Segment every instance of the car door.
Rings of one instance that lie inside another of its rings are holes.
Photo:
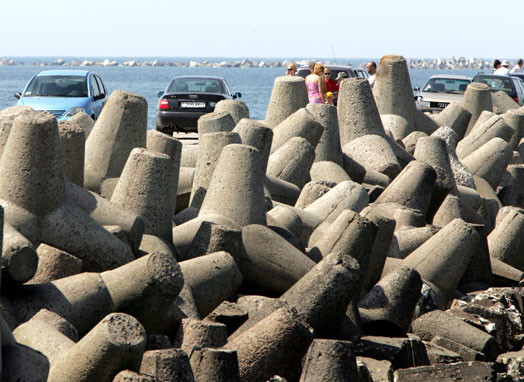
[[[97,104],[98,102],[100,106],[99,115],[106,102],[108,97],[108,93],[106,88],[101,79],[98,75],[94,75],[94,77],[98,85],[99,90],[101,97],[103,94],[103,97],[99,100],[97,100]]]

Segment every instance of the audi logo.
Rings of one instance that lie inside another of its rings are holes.
[[[192,94],[188,96],[190,99],[197,99],[198,97],[198,95],[194,95]]]

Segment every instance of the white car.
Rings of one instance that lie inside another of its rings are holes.
[[[425,85],[421,91],[419,87],[414,89],[418,93],[415,97],[416,101],[416,105],[418,109],[424,112],[440,112],[451,102],[456,101],[461,102],[464,96],[464,93],[468,85],[472,82],[472,78],[459,75],[433,75]]]

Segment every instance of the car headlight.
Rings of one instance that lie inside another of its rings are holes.
[[[71,117],[75,115],[76,114],[83,112],[85,113],[85,108],[81,107],[73,107],[63,116],[67,117]]]
[[[430,102],[428,101],[421,101],[423,100],[419,101],[419,105],[422,107],[428,107],[429,109],[430,105]]]
[[[214,107],[216,106],[216,102],[209,102],[209,107],[215,108]]]

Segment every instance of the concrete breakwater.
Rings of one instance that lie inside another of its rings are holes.
[[[334,60],[318,59],[278,60],[250,59],[246,59],[231,61],[224,61],[216,62],[207,60],[201,61],[190,60],[184,61],[169,61],[161,59],[145,60],[136,59],[121,61],[123,60],[105,59],[100,61],[94,60],[74,60],[68,61],[60,58],[52,61],[38,61],[31,63],[31,65],[40,66],[72,66],[76,67],[103,66],[129,66],[172,67],[208,67],[261,68],[274,67],[272,68],[284,67],[293,62],[299,65],[308,65],[311,60],[328,64],[334,64]],[[488,70],[492,68],[493,59],[453,57],[451,58],[442,58],[422,59],[412,58],[406,61],[409,69],[424,69],[459,70],[463,69],[480,70]],[[25,65],[25,61],[4,58],[0,60],[0,66],[6,66]],[[346,60],[342,59],[337,61],[339,65],[352,65],[350,60]],[[512,65],[517,62],[517,58],[511,61]],[[360,65],[365,67],[365,64]]]
[[[341,82],[338,106],[308,103],[306,84],[302,77],[277,76],[264,121],[250,119],[249,109],[240,100],[220,100],[215,111],[198,120],[198,144],[185,144],[171,136],[147,128],[147,102],[141,95],[122,90],[113,91],[96,123],[82,112],[64,123],[22,105],[0,110],[0,237],[2,259],[0,293],[1,381],[149,382],[354,381],[519,381],[524,359],[524,289],[524,110],[503,92],[493,94],[485,83],[469,84],[462,102],[452,103],[437,115],[422,114],[415,107],[406,59],[393,55],[381,58],[373,91],[366,79],[350,78]]]

